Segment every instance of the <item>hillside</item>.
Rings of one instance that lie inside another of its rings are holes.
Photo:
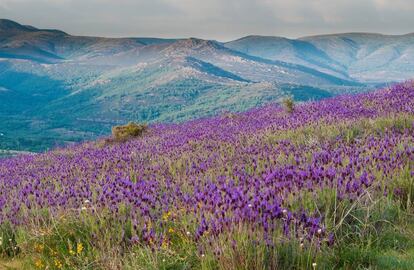
[[[414,177],[414,83],[409,82],[364,94],[339,96],[321,101],[295,105],[291,113],[276,103],[237,114],[229,113],[179,124],[154,124],[139,138],[124,143],[90,142],[37,155],[25,155],[0,161],[0,234],[3,240],[0,251],[4,261],[13,256],[16,262],[30,269],[34,267],[52,269],[322,269],[412,269],[414,265],[413,209]]]
[[[283,97],[291,95],[298,101],[316,100],[341,94],[365,92],[378,86],[411,78],[414,74],[414,68],[410,65],[414,53],[412,35],[396,36],[385,36],[374,34],[342,34],[308,37],[294,40],[285,38],[252,36],[225,43],[194,38],[178,39],[138,38],[111,38],[74,36],[59,30],[40,29],[8,20],[0,20],[0,100],[0,132],[4,134],[0,142],[0,149],[42,151],[64,144],[71,144],[109,134],[111,126],[129,121],[148,122],[178,122],[217,114],[223,111],[242,111],[271,102],[277,101]]]

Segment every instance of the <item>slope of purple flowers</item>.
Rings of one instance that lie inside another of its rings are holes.
[[[210,245],[217,255],[221,251],[214,243],[220,236],[238,233],[243,226],[252,235],[271,246],[277,243],[279,238],[295,238],[302,242],[333,245],[335,238],[324,218],[324,213],[306,205],[307,198],[315,201],[326,192],[332,191],[336,201],[355,201],[369,190],[384,195],[390,193],[403,196],[407,192],[394,181],[405,169],[412,180],[414,172],[414,122],[414,84],[404,83],[391,88],[354,96],[342,96],[317,102],[297,105],[293,114],[286,113],[283,108],[273,105],[239,114],[230,114],[173,125],[152,125],[143,137],[122,144],[102,145],[92,142],[43,154],[22,156],[0,161],[0,223],[10,223],[15,227],[29,227],[40,222],[40,212],[46,209],[49,217],[58,217],[71,213],[76,216],[86,212],[93,217],[102,214],[115,218],[122,224],[130,224],[130,230],[120,232],[132,246],[134,243],[155,248],[162,248],[172,243],[176,234],[196,243],[208,243],[198,247],[201,254]],[[376,128],[376,119],[397,119],[402,126],[392,126],[360,137],[354,126],[367,125]],[[336,128],[334,135],[321,138],[314,134],[320,129]]]

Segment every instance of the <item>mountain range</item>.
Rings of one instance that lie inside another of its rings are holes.
[[[109,38],[74,36],[59,30],[40,29],[3,19],[0,24],[0,149],[40,151],[59,145],[95,138],[109,133],[111,126],[129,121],[148,122],[173,122],[202,117],[225,111],[240,111],[271,102],[275,102],[288,95],[292,96],[298,101],[315,100],[340,94],[368,91],[378,86],[412,78],[414,74],[414,34],[394,36],[366,33],[347,33],[289,39],[281,37],[251,36],[228,42],[192,38],[174,39],[148,38]]]

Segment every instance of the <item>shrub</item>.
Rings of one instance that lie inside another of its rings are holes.
[[[147,129],[147,125],[145,124],[138,124],[133,122],[129,122],[127,125],[115,126],[112,129],[112,136],[115,141],[125,141],[129,139],[141,136],[146,129]]]
[[[292,97],[288,97],[284,99],[283,100],[282,102],[284,107],[286,111],[286,112],[290,114],[294,112],[295,108],[295,106],[294,101]]]

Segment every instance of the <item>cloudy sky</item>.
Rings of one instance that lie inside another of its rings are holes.
[[[389,34],[398,34],[414,32],[414,0],[0,0],[0,17],[14,20],[24,24],[28,24],[41,28],[54,28],[63,30],[71,34],[82,35],[114,36],[195,37],[221,40],[225,41],[252,34],[293,37],[338,32],[375,32]]]

